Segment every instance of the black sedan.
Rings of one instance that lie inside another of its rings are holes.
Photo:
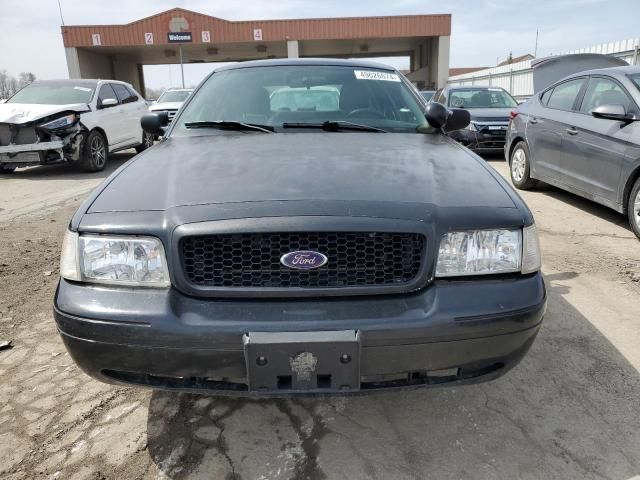
[[[627,215],[632,229],[640,238],[640,67],[626,66],[585,71],[570,76],[552,85],[518,107],[509,126],[504,153],[510,168],[512,181],[519,189],[531,189],[540,180],[597,202]]]
[[[456,86],[448,86],[436,93],[433,100],[451,108],[464,108],[470,112],[471,120],[466,128],[448,132],[450,136],[478,154],[488,153],[502,153],[504,148],[505,136],[511,113],[518,105],[517,101],[505,90],[499,87],[481,86],[466,87]]]
[[[54,311],[58,329],[72,357],[88,374],[106,382],[217,394],[260,395],[341,393],[476,382],[496,378],[517,364],[529,349],[541,325],[546,301],[536,230],[531,212],[509,185],[486,164],[441,133],[443,128],[463,128],[469,121],[468,113],[433,103],[426,107],[408,81],[394,69],[370,62],[303,59],[239,63],[216,70],[195,90],[169,128],[167,113],[147,114],[142,122],[147,132],[164,138],[160,143],[124,165],[90,196],[72,218],[64,242]],[[275,107],[276,92],[295,91],[286,107]]]

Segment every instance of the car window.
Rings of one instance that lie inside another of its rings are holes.
[[[118,100],[118,99],[113,89],[110,84],[103,84],[100,88],[100,89],[98,93],[98,105],[101,105],[104,100],[109,99],[113,99]]]
[[[34,82],[18,91],[15,95],[8,99],[6,103],[38,104],[55,105],[60,105],[84,103],[90,103],[95,88],[80,84],[76,85],[66,82],[64,83],[53,81],[51,82]]]
[[[540,101],[543,105],[547,105],[550,95],[553,90],[554,89],[549,89],[541,94],[540,99]]]
[[[259,124],[280,128],[286,123],[322,123],[328,121],[345,121],[376,127],[392,132],[418,132],[418,127],[428,128],[421,103],[416,97],[412,88],[404,83],[401,76],[391,71],[363,67],[341,66],[290,66],[245,67],[219,71],[210,76],[194,95],[176,122],[175,130],[187,134],[202,134],[202,130],[196,133],[185,124],[195,122],[234,121]]]
[[[580,111],[589,114],[596,108],[602,105],[622,105],[627,113],[632,109],[632,101],[622,87],[613,80],[601,77],[593,77],[589,82],[581,107]]]
[[[566,110],[572,110],[574,103],[581,88],[585,81],[584,78],[577,79],[568,81],[554,87],[547,103],[547,107],[555,109]]]
[[[503,89],[499,88],[479,88],[477,89],[471,89],[451,90],[449,98],[448,106],[459,108],[504,108],[517,107],[517,101]]]
[[[111,85],[116,93],[117,97],[123,105],[124,104],[134,102],[137,100],[137,96],[133,95],[125,85],[113,83]]]
[[[270,97],[271,111],[335,111],[339,110],[339,90],[335,87],[322,87],[296,88],[284,87],[271,93]]]

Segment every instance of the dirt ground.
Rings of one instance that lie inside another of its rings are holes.
[[[0,340],[11,339],[14,347],[0,351],[0,478],[117,479],[395,479],[431,478],[446,479],[640,479],[640,243],[629,231],[624,216],[548,186],[523,195],[535,214],[540,231],[549,296],[548,312],[540,334],[527,358],[506,376],[491,383],[474,386],[379,394],[363,397],[263,401],[228,399],[109,386],[96,382],[79,371],[68,356],[56,332],[51,310],[61,239],[69,219],[84,195],[106,176],[71,172],[63,167],[37,167],[0,178]],[[489,162],[504,175],[507,169],[499,158]],[[111,169],[128,159],[128,154],[112,158]]]

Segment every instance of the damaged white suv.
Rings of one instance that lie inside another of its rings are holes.
[[[109,153],[133,147],[139,152],[153,144],[153,137],[142,132],[139,119],[147,110],[147,104],[140,94],[128,83],[112,80],[97,80],[72,79],[36,81],[19,91],[0,106],[0,173],[10,173],[19,167],[64,162],[79,163],[85,171],[99,171],[104,169]]]

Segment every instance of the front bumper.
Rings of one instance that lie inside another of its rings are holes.
[[[492,153],[502,152],[505,144],[505,138],[502,131],[498,134],[488,134],[477,131],[473,131],[464,129],[448,133],[450,137],[451,137],[473,151],[481,153],[483,152]]]
[[[39,142],[31,144],[25,144],[0,146],[0,163],[5,164],[36,164],[41,162],[43,158],[53,153],[58,155],[61,160],[64,156],[63,149],[65,145],[63,141],[50,141],[48,142]]]
[[[173,290],[114,288],[81,285],[61,280],[55,298],[54,314],[60,334],[73,359],[89,375],[108,383],[135,384],[157,388],[216,394],[263,395],[335,393],[337,388],[315,389],[311,391],[276,390],[267,392],[250,392],[247,386],[247,370],[243,338],[248,332],[293,332],[358,331],[360,355],[360,391],[483,381],[500,376],[519,362],[535,339],[545,311],[546,293],[541,273],[522,277],[473,280],[439,281],[414,294],[364,298],[336,298],[317,300],[229,300],[192,298]]]

